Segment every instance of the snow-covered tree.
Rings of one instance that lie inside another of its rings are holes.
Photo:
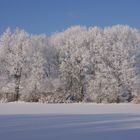
[[[10,90],[12,89],[7,89],[8,87],[6,86],[12,85],[14,86],[14,91],[11,92],[15,92],[15,99],[18,100],[19,96],[20,87],[21,79],[22,74],[25,73],[26,67],[26,55],[27,57],[26,47],[28,47],[29,35],[23,30],[16,29],[16,30],[12,32],[10,29],[7,29],[5,33],[1,36],[0,43],[0,49],[1,47],[3,57],[1,57],[1,61],[0,61],[2,68],[1,66],[2,71],[2,75],[4,75],[6,76],[8,81],[5,84],[3,88],[4,89],[12,91]],[[6,92],[8,91],[3,91]],[[11,87],[13,86],[9,86]]]
[[[46,35],[31,35],[22,30],[17,29],[12,31],[13,30],[8,29],[1,35],[0,40],[0,94],[4,93],[6,99],[9,92],[14,96],[14,100],[19,100],[20,95],[27,98],[33,98],[27,101],[38,101],[40,97],[51,96],[52,103],[53,101],[52,97],[60,98],[59,94],[66,100],[76,101],[115,102],[130,102],[135,97],[139,96],[140,72],[140,32],[125,25],[119,25],[102,29],[98,27],[91,27],[87,28],[82,26],[76,26],[69,28],[63,32],[57,33],[48,38]]]

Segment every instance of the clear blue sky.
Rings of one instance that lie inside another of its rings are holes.
[[[62,31],[68,27],[75,25],[79,25],[94,26],[96,25],[102,27],[109,26],[117,24],[127,24],[133,27],[140,29],[140,0],[0,0],[0,33],[1,33],[8,27],[14,28],[17,27],[22,28],[29,32],[34,34],[38,34],[42,33],[51,34],[57,31]]]

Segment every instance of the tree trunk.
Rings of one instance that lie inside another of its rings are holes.
[[[20,83],[21,79],[21,74],[22,68],[17,68],[15,75],[15,100],[18,101],[19,99]]]

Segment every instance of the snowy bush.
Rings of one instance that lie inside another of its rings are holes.
[[[16,95],[13,93],[8,92],[10,93],[8,93],[4,92],[6,93],[2,92],[4,93],[0,93],[0,101],[3,102],[11,102],[16,101]]]
[[[133,97],[135,98],[131,101],[136,104],[140,104],[140,95],[136,96]]]

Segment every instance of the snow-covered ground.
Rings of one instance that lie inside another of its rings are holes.
[[[0,103],[0,140],[140,140],[140,105],[134,104],[48,104],[26,103],[10,103],[6,104]]]

